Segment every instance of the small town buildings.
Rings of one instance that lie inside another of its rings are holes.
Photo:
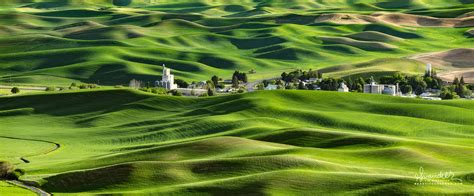
[[[371,83],[364,85],[364,93],[373,94],[384,94],[393,96],[397,96],[401,95],[398,85],[379,84],[377,84],[373,78],[372,79]]]
[[[159,86],[167,89],[168,90],[173,90],[178,88],[177,84],[174,83],[174,76],[175,75],[171,74],[171,69],[165,67],[167,66],[163,65],[163,72],[162,79],[161,81],[157,81],[155,82],[156,86]]]
[[[443,100],[439,97],[421,97],[422,99],[427,100]]]
[[[435,91],[426,91],[419,95],[420,98],[427,100],[443,100],[440,97],[440,93]]]
[[[226,93],[227,91],[227,89],[223,88],[216,88],[216,92],[219,93]]]
[[[344,82],[341,82],[340,86],[338,90],[338,92],[349,92],[349,88],[347,86]]]
[[[382,94],[394,96],[399,96],[401,93],[400,94],[398,85],[384,85],[384,91],[383,89]]]
[[[309,78],[306,82],[310,83],[314,83],[322,81],[322,79],[316,78]]]
[[[376,84],[373,80],[371,83],[367,84],[364,85],[364,93],[375,94],[382,94],[383,88],[384,90],[384,85],[380,85]]]
[[[199,81],[201,82],[194,83],[189,86],[189,88],[198,89],[207,89],[207,81]]]
[[[185,96],[200,96],[204,94],[207,94],[207,89],[199,89],[183,88],[178,88],[180,89],[176,89],[180,92]]]
[[[278,85],[270,84],[268,84],[266,88],[265,86],[265,90],[278,90]]]

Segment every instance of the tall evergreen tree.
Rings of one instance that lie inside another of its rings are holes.
[[[234,76],[232,80],[232,87],[237,88],[239,87],[239,80],[237,76]]]
[[[218,86],[219,82],[219,80],[218,76],[214,75],[215,76],[212,76],[211,80],[214,86]]]
[[[458,78],[456,76],[453,82],[453,85],[458,85],[460,83]]]

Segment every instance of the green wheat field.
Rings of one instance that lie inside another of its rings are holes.
[[[282,73],[298,69],[324,70],[325,76],[338,77],[380,76],[397,72],[408,74],[423,74],[426,63],[433,62],[440,75],[452,81],[452,72],[463,73],[467,81],[474,81],[474,0],[63,0],[1,0],[0,5],[0,86],[13,83],[20,86],[68,86],[72,83],[97,83],[103,86],[97,89],[44,92],[26,91],[17,95],[9,95],[9,89],[0,92],[0,115],[0,161],[6,161],[25,172],[20,178],[53,195],[84,194],[127,195],[132,194],[221,195],[391,195],[474,194],[474,102],[470,100],[433,101],[369,94],[290,90],[264,91],[209,97],[181,97],[157,95],[127,88],[114,88],[117,84],[126,86],[131,79],[154,82],[162,77],[162,63],[172,69],[175,77],[189,82],[208,80],[214,75],[230,79],[235,70],[257,72],[249,75],[250,82],[277,77]],[[31,190],[0,180],[0,195],[36,195]],[[433,182],[430,177],[441,173],[448,175]]]

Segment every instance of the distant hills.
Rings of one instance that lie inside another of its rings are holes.
[[[421,1],[350,1],[346,0],[316,1],[297,0],[289,1],[245,1],[221,0],[181,1],[162,0],[156,1],[136,0],[132,1],[94,0],[42,1],[20,0],[2,1],[0,11],[0,83],[13,82],[22,84],[65,85],[75,82],[90,82],[110,85],[125,84],[133,78],[150,82],[160,78],[162,64],[167,64],[180,79],[195,81],[208,80],[213,74],[229,79],[235,70],[245,72],[254,69],[258,72],[249,76],[251,80],[270,78],[295,69],[321,69],[325,71],[340,70],[336,73],[328,72],[327,74],[342,77],[376,76],[394,72],[402,66],[407,69],[397,70],[411,74],[420,74],[423,70],[423,61],[408,60],[407,57],[419,54],[448,51],[459,48],[472,48],[474,40],[471,32],[474,25],[474,7],[471,1]],[[433,66],[441,72],[464,73],[441,61]],[[355,73],[339,67],[355,67],[365,65]],[[466,70],[474,68],[473,62],[461,62]]]
[[[328,8],[352,8],[356,10],[400,9],[417,9],[441,7],[460,6],[468,4],[473,4],[474,0],[387,0],[383,1],[375,0],[333,0],[317,1],[295,0],[256,0],[258,1],[250,0],[4,0],[2,4],[16,6],[41,7],[48,8],[54,7],[75,6],[87,5],[94,6],[162,6],[170,8],[175,7],[198,7],[228,5],[259,8],[266,7],[273,7],[293,9],[305,9]]]

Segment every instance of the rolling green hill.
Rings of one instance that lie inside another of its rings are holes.
[[[114,6],[113,0],[93,1],[84,0],[50,1],[7,0],[0,9],[0,82],[5,83],[11,80],[15,83],[42,85],[67,85],[74,81],[97,83],[108,85],[124,84],[134,78],[146,81],[153,81],[159,79],[163,62],[173,69],[178,78],[190,81],[204,80],[215,74],[228,79],[235,70],[246,71],[254,69],[258,72],[250,76],[251,80],[271,78],[283,72],[297,68],[308,68],[317,69],[343,65],[366,63],[388,58],[400,58],[416,54],[449,50],[455,48],[472,48],[473,40],[467,32],[474,26],[472,15],[474,7],[471,1],[372,1],[348,1],[344,0],[322,1],[188,1],[133,1],[127,6]],[[414,66],[410,63],[402,65],[389,64],[388,67]],[[419,70],[419,67],[410,67],[409,70]]]
[[[156,96],[128,90],[103,90],[42,94],[0,98],[0,115],[2,146],[19,150],[2,152],[0,157],[16,164],[28,172],[22,179],[39,181],[44,189],[55,194],[68,193],[83,193],[108,194],[125,193],[220,194],[234,191],[240,193],[283,194],[335,193],[346,194],[416,194],[467,194],[473,192],[473,147],[474,103],[467,101],[428,101],[375,95],[301,91],[285,91],[263,92],[208,98],[184,98]],[[452,171],[463,184],[436,185],[414,185],[421,166],[426,174],[436,174],[442,171]],[[30,160],[28,164],[21,162],[20,157]],[[26,148],[37,149],[33,151],[20,150]]]
[[[56,195],[69,194],[191,194],[314,195],[331,193],[348,195],[469,194],[474,193],[474,146],[474,103],[468,100],[434,101],[364,94],[304,91],[289,91],[260,92],[203,98],[160,96],[127,89],[112,89],[107,87],[100,89],[0,96],[0,161],[8,161],[27,172],[21,179],[37,183],[43,189]],[[150,82],[160,79],[163,63],[172,69],[177,78],[190,82],[208,80],[213,74],[228,80],[234,71],[256,70],[256,74],[249,74],[250,81],[267,79],[298,68],[318,70],[326,76],[339,77],[380,76],[397,72],[420,75],[429,62],[446,81],[465,73],[468,82],[473,80],[474,0],[327,0],[323,1],[293,0],[3,0],[0,4],[0,84],[10,83],[33,86],[66,86],[73,82],[96,83],[107,85],[127,84],[132,79]],[[29,194],[26,190],[0,181],[0,194]],[[449,179],[438,179],[433,183],[431,176],[446,172]]]

